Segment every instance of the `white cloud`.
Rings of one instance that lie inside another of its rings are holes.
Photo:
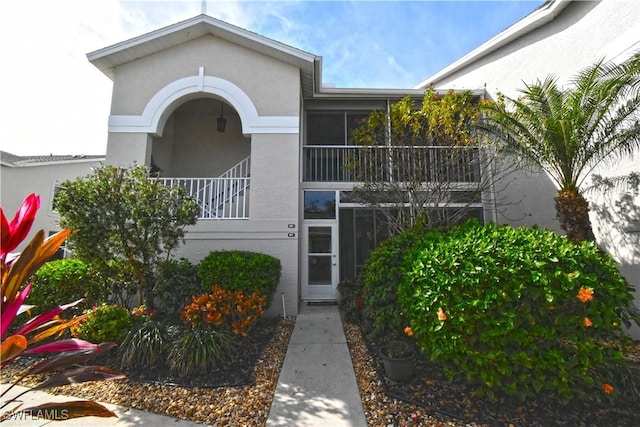
[[[2,1],[0,53],[6,64],[0,72],[0,92],[3,98],[0,108],[0,117],[3,134],[0,144],[2,150],[21,155],[36,154],[102,154],[106,152],[107,129],[111,92],[111,81],[92,65],[86,58],[87,53],[194,15],[197,2],[163,3],[159,9],[157,2],[124,2],[113,0],[83,1],[75,0]]]

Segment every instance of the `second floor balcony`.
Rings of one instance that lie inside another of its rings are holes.
[[[303,182],[404,182],[411,181],[465,183],[479,183],[481,178],[480,153],[478,147],[424,146],[348,146],[315,145],[303,147]]]

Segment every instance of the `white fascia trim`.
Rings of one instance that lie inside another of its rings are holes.
[[[166,121],[177,105],[189,99],[193,99],[203,94],[213,95],[223,99],[234,107],[241,119],[243,134],[248,135],[256,133],[299,133],[299,116],[259,116],[253,103],[244,91],[229,81],[217,77],[205,76],[203,67],[201,67],[199,75],[183,78],[170,83],[154,95],[145,107],[142,115],[110,115],[108,124],[110,133],[148,133],[157,136],[161,136]]]
[[[268,38],[206,15],[199,15],[186,20],[133,38],[86,54],[89,62],[93,62],[128,49],[136,47],[179,32],[187,32],[185,37],[189,38],[188,30],[200,24],[204,24],[208,26],[207,31],[211,34],[227,39],[220,31],[225,32],[236,37],[240,37],[257,44],[270,48],[312,64],[317,59],[316,55],[301,50]]]
[[[289,134],[295,134],[299,133],[299,117],[295,116],[266,116],[262,117],[257,117],[254,123],[245,127],[243,123],[243,134],[280,134],[284,133]]]
[[[52,161],[31,162],[25,163],[20,163],[16,164],[12,163],[8,163],[3,161],[0,163],[4,166],[19,168],[21,168],[47,166],[62,165],[66,164],[89,163],[101,163],[105,161],[105,157],[99,157],[101,158],[83,159],[75,159]]]
[[[423,89],[454,73],[494,51],[555,19],[556,16],[569,4],[571,0],[553,0],[543,9],[537,10],[516,23],[488,41],[422,82],[413,88],[415,89]]]
[[[207,15],[205,15],[202,20],[213,27],[221,29],[235,35],[265,46],[269,47],[312,64],[316,60],[316,55],[310,53],[266,37],[262,36],[258,34],[233,25],[223,21],[218,20]]]
[[[248,125],[242,120],[242,131],[244,135],[259,134],[295,134],[299,133],[299,118],[294,116],[267,116],[263,117],[258,117],[252,124]],[[148,133],[157,136],[163,136],[160,130],[156,127],[150,125],[145,121],[143,116],[131,116],[113,115],[109,117],[109,127],[108,131],[111,133]]]

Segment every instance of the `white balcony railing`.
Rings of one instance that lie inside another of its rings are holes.
[[[184,188],[197,204],[199,208],[198,219],[249,219],[249,191],[250,177],[220,177],[218,178],[159,178],[159,181],[164,185],[171,187],[178,186]]]
[[[308,182],[361,182],[366,181],[389,182],[415,181],[416,177],[425,182],[480,182],[479,148],[440,146],[417,146],[413,147],[393,146],[306,146],[303,150],[303,181]]]

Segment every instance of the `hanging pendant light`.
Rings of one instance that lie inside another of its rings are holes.
[[[222,133],[225,132],[226,124],[227,120],[223,117],[223,110],[224,102],[221,101],[221,112],[220,116],[217,120],[217,131]]]

